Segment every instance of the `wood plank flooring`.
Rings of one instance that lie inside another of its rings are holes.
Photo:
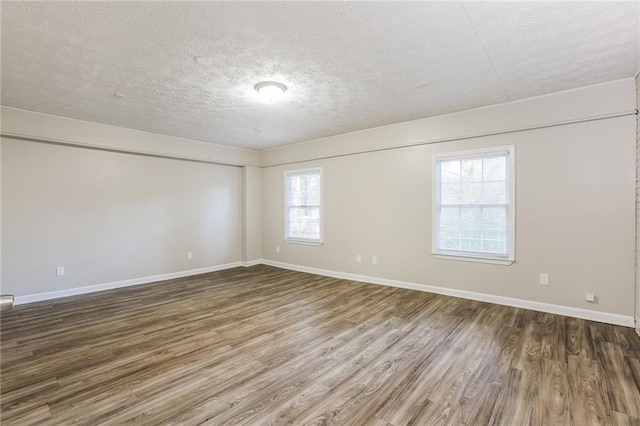
[[[640,341],[632,329],[566,317],[419,292],[360,283],[283,270],[261,265],[28,305],[1,315],[1,420],[3,425],[55,424],[292,425],[568,425],[640,425]]]

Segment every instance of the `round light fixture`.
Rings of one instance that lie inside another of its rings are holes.
[[[268,101],[272,102],[282,97],[287,90],[287,86],[279,82],[267,81],[256,83],[255,88],[259,95]]]

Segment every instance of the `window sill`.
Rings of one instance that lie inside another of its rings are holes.
[[[285,239],[285,243],[292,244],[306,245],[317,246],[322,246],[324,242],[320,241],[313,241],[301,240],[289,239]]]
[[[515,260],[492,258],[476,257],[470,257],[458,255],[451,255],[439,253],[432,253],[434,258],[438,259],[456,261],[461,261],[470,262],[491,264],[507,266],[514,264]]]

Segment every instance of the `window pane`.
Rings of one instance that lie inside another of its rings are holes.
[[[462,237],[461,236],[459,228],[455,228],[451,227],[452,228],[441,228],[440,235],[440,239],[459,239]]]
[[[320,217],[320,210],[319,206],[315,207],[289,207],[289,216],[291,220],[318,220]]]
[[[441,181],[443,183],[456,183],[460,182],[461,177],[460,172],[460,161],[444,161],[440,163]]]
[[[481,181],[476,183],[462,183],[461,188],[461,196],[462,204],[478,204],[482,202],[482,198],[483,184]]]
[[[482,245],[481,244],[481,240],[477,239],[463,238],[462,241],[462,245],[461,250],[466,251],[481,252]]]
[[[457,207],[453,208],[447,208],[445,207],[441,209],[439,221],[440,225],[440,232],[438,237],[442,248],[453,250],[460,250],[460,245],[461,230],[460,227],[460,208]]]
[[[506,207],[483,207],[483,222],[485,227],[489,229],[502,229],[506,231],[507,227],[507,211]]]
[[[483,191],[482,202],[486,204],[505,204],[508,202],[507,183],[508,182],[504,181],[496,181],[484,182]]]
[[[446,250],[460,250],[461,248],[460,243],[460,239],[458,238],[442,238],[440,241],[440,248]]]
[[[506,241],[506,230],[504,229],[490,229],[484,228],[482,231],[482,239],[485,240]]]
[[[442,207],[440,215],[440,225],[441,229],[456,229],[459,233],[460,221],[460,208],[456,207],[452,208]]]
[[[459,183],[443,183],[441,193],[441,202],[443,205],[458,204],[462,203],[461,194],[461,187]]]
[[[286,236],[288,238],[312,240],[320,240],[320,200],[321,196],[320,183],[320,170],[311,170],[307,172],[295,172],[290,174],[286,174],[287,187],[286,192],[286,203],[287,207],[285,212],[287,217]]]
[[[481,207],[468,207],[466,208],[461,208],[460,220],[461,224],[461,228],[463,232],[463,237],[468,238],[480,238],[481,234],[482,224],[482,214]]]
[[[500,180],[506,180],[507,176],[506,159],[505,155],[500,157],[488,158],[483,159],[483,178],[485,181]]]
[[[308,174],[296,174],[288,176],[288,205],[298,206],[311,205],[319,205],[320,201],[320,177],[319,172],[312,172]]]
[[[498,153],[479,154],[476,158],[465,157],[456,159],[444,159],[438,160],[439,184],[436,188],[439,203],[436,207],[438,216],[436,233],[438,245],[437,249],[475,253],[481,253],[505,255],[509,254],[510,229],[509,218],[510,189],[509,162],[508,154]]]
[[[482,182],[482,160],[478,159],[470,159],[462,161],[462,182]]]
[[[484,243],[483,252],[488,253],[503,254],[507,254],[506,242],[502,241],[489,241],[485,240]]]
[[[288,237],[295,238],[314,240],[315,239],[319,239],[320,235],[319,233],[320,229],[319,221],[307,221],[289,220],[289,230]]]
[[[483,251],[488,253],[507,254],[507,228],[508,224],[507,219],[507,207],[485,207],[483,210],[483,221],[484,225],[483,236]]]

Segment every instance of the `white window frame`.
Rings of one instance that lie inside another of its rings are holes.
[[[454,260],[505,265],[510,265],[515,262],[516,197],[515,146],[511,145],[453,152],[439,153],[434,154],[432,158],[432,179],[433,183],[432,192],[432,254],[436,259]],[[494,254],[438,249],[440,195],[440,173],[438,162],[444,160],[455,160],[478,157],[493,154],[503,154],[507,152],[509,189],[508,226],[508,254],[503,256]]]
[[[323,195],[324,192],[323,187],[323,172],[322,167],[313,167],[311,168],[293,170],[284,171],[284,240],[286,243],[310,245],[321,246],[323,243],[323,219],[324,215],[323,208],[324,204]],[[288,236],[289,217],[288,194],[288,175],[302,174],[306,172],[313,172],[319,172],[320,178],[320,220],[319,222],[320,230],[318,239],[312,239],[292,238]]]

